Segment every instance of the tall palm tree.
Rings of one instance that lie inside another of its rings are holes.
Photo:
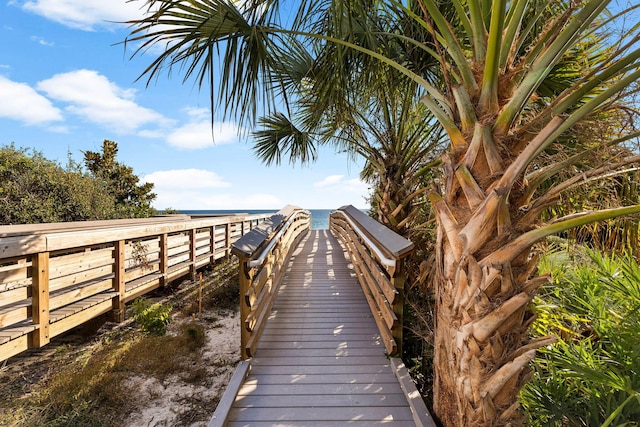
[[[615,111],[640,78],[640,53],[637,24],[629,33],[611,32],[611,25],[627,13],[605,14],[609,0],[449,0],[420,0],[406,3],[353,1],[296,2],[297,17],[290,22],[277,21],[278,1],[248,2],[238,7],[221,0],[147,1],[156,12],[134,23],[131,40],[144,41],[142,49],[156,43],[167,43],[167,49],[146,71],[151,78],[167,66],[185,64],[186,76],[196,75],[201,84],[213,82],[218,42],[223,42],[220,59],[221,78],[218,100],[230,105],[239,100],[241,118],[254,115],[257,101],[271,102],[274,84],[265,85],[269,71],[277,67],[287,46],[283,35],[321,39],[336,47],[335,62],[322,73],[349,73],[365,71],[371,63],[361,62],[354,68],[349,60],[353,52],[364,54],[404,74],[419,85],[425,94],[420,98],[447,134],[449,146],[442,160],[442,176],[429,195],[438,223],[436,250],[436,302],[434,411],[445,426],[520,425],[517,392],[527,377],[527,367],[539,347],[553,343],[553,336],[529,342],[527,329],[535,316],[529,305],[538,288],[550,278],[536,275],[535,243],[550,235],[592,222],[640,212],[640,205],[586,212],[543,221],[543,212],[577,184],[609,178],[640,159],[636,155],[612,157],[608,163],[576,168],[584,155],[579,151],[561,160],[557,155],[573,142],[572,136],[586,120]],[[374,7],[386,21],[372,31],[349,19],[348,9]],[[638,136],[637,130],[628,127],[607,135],[598,135],[584,150],[622,143]],[[363,43],[375,39],[395,39],[405,43],[407,55],[397,56]],[[333,22],[334,33],[326,34],[323,22]],[[425,57],[435,61],[438,66],[424,66]],[[567,179],[552,180],[562,172]]]

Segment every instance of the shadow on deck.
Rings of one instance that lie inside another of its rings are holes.
[[[333,426],[352,425],[435,426],[423,402],[399,358],[388,358],[370,308],[345,251],[337,239],[327,229],[309,232],[295,251],[289,264],[253,358],[240,364],[209,426],[271,426],[278,425]]]

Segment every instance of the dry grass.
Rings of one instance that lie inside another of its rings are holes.
[[[212,276],[203,278],[202,311],[200,313],[197,288],[190,287],[171,298],[174,309],[174,321],[170,326],[169,334],[162,336],[145,335],[134,325],[118,327],[100,335],[91,342],[80,346],[64,344],[49,352],[48,362],[37,361],[21,370],[0,370],[0,426],[122,426],[127,424],[127,420],[157,396],[153,388],[146,389],[131,378],[144,378],[160,384],[156,389],[166,389],[169,383],[202,388],[210,387],[220,365],[227,367],[237,362],[227,356],[213,357],[204,355],[207,338],[206,331],[217,328],[220,316],[235,316],[238,304],[237,276],[232,269],[219,267]],[[215,407],[223,389],[205,398],[201,393],[185,402],[183,410],[170,425],[190,425],[194,422],[209,418]],[[38,369],[40,374],[28,380],[23,373]]]

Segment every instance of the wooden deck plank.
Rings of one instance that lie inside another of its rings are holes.
[[[264,366],[260,368],[260,374],[267,375],[324,375],[359,374],[366,374],[372,376],[376,374],[386,373],[390,371],[391,365],[377,365],[370,365],[351,366],[343,365],[322,366],[314,365],[293,365],[277,366],[279,365]],[[254,371],[254,375],[258,375]]]
[[[238,393],[238,397],[247,395],[258,396],[293,395],[297,396],[308,395],[319,396],[330,395],[377,394],[387,395],[390,394],[403,394],[397,383],[386,383],[374,384],[370,383],[362,384],[355,383],[313,384],[259,384],[250,382],[246,382]],[[237,398],[235,403],[239,403],[241,399]],[[253,375],[250,373],[249,378]]]
[[[384,421],[376,421],[370,420],[364,421],[354,420],[342,421],[308,421],[304,423],[304,427],[341,427],[345,426],[356,427],[376,427],[380,426],[409,427],[416,426],[412,421],[396,421],[392,420]],[[280,421],[276,422],[270,421],[263,422],[257,421],[253,421],[249,423],[245,422],[233,422],[226,423],[226,427],[299,427],[301,423],[293,422],[288,422]]]
[[[362,407],[358,406],[342,407],[323,407],[319,406],[311,407],[243,408],[238,408],[234,406],[230,412],[230,418],[235,420],[250,421],[260,421],[271,420],[279,422],[284,421],[294,421],[304,423],[308,421],[327,421],[364,420],[379,421],[383,420],[396,421],[412,421],[411,410],[407,407],[382,407],[378,406]]]
[[[248,385],[267,384],[330,384],[339,382],[353,384],[367,384],[371,382],[382,383],[393,383],[397,382],[396,376],[388,372],[372,373],[355,373],[333,374],[327,374],[323,372],[314,374],[264,374],[254,375],[244,383]]]
[[[336,395],[326,395],[319,399],[317,395],[274,395],[266,396],[248,395],[238,399],[236,407],[250,408],[303,407],[342,407],[353,406],[357,407],[368,406],[394,406],[401,407],[406,406],[406,399],[404,394],[380,394],[376,395],[366,394]]]
[[[298,349],[333,349],[338,350],[360,348],[379,348],[380,343],[378,342],[366,340],[360,341],[353,341],[339,340],[330,342],[326,341],[317,341],[313,342],[299,341],[291,341],[273,340],[271,341],[261,341],[260,348],[262,350],[285,349],[289,350]]]
[[[301,243],[291,260],[256,351],[255,357],[250,360],[251,370],[237,394],[226,421],[228,426],[275,426],[298,425],[315,426],[374,425],[415,426],[414,419],[409,405],[385,352],[378,330],[363,293],[338,241],[325,230],[311,232]]]
[[[310,342],[332,340],[336,341],[343,340],[361,340],[368,341],[381,339],[373,333],[368,335],[358,334],[343,334],[341,339],[340,337],[314,334],[315,335],[308,334],[304,334],[270,335],[262,335],[261,341],[271,340],[284,341],[306,341]],[[258,357],[261,353],[257,353]]]
[[[363,348],[341,349],[336,349],[332,348],[326,349],[268,349],[260,348],[260,356],[267,358],[280,357],[284,358],[289,357],[294,354],[296,358],[301,357],[336,357],[361,356],[376,357],[379,353],[379,348]]]

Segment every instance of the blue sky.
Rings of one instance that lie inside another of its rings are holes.
[[[250,136],[238,137],[238,126],[232,122],[215,121],[215,143],[211,139],[210,112],[208,88],[199,91],[192,82],[182,83],[182,76],[176,73],[169,77],[164,75],[150,85],[136,79],[153,59],[151,54],[130,59],[132,51],[120,44],[130,32],[126,25],[116,23],[140,17],[143,0],[128,2],[124,0],[11,0],[0,5],[0,28],[2,40],[0,51],[0,145],[14,143],[18,147],[33,148],[65,165],[69,151],[77,162],[82,160],[82,151],[99,151],[104,139],[116,141],[119,147],[119,160],[132,167],[138,176],[155,184],[156,208],[197,209],[278,209],[289,203],[310,209],[335,208],[347,204],[365,209],[368,187],[358,179],[361,165],[330,149],[320,151],[318,161],[310,166],[288,165],[265,167],[254,157]]]

